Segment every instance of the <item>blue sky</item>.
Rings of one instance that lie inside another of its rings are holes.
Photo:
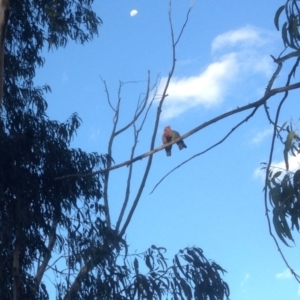
[[[142,252],[153,244],[166,247],[170,259],[181,248],[196,245],[203,249],[206,257],[214,260],[228,271],[225,278],[231,288],[231,300],[300,299],[300,287],[289,274],[268,232],[262,192],[263,182],[259,169],[261,162],[266,162],[271,138],[271,129],[261,109],[256,115],[240,128],[220,146],[182,166],[165,179],[150,196],[151,191],[160,179],[175,166],[218,141],[247,115],[242,114],[222,121],[185,139],[188,148],[180,151],[174,146],[171,157],[166,157],[164,150],[155,154],[150,175],[138,207],[127,232],[127,238],[131,252]],[[64,49],[46,54],[46,66],[37,71],[36,84],[49,84],[53,92],[46,97],[49,103],[48,115],[52,118],[63,122],[74,112],[78,112],[83,121],[73,145],[87,151],[106,153],[108,140],[112,129],[113,112],[109,107],[101,78],[106,81],[112,103],[116,103],[119,81],[123,81],[120,126],[132,118],[139,96],[145,93],[147,73],[150,69],[152,85],[159,74],[163,84],[171,66],[171,40],[168,19],[169,2],[164,0],[111,0],[98,2],[93,6],[104,22],[98,38],[84,46],[71,43]],[[203,0],[195,2],[190,18],[177,50],[177,65],[162,113],[156,145],[161,146],[161,135],[165,126],[170,125],[182,134],[220,114],[259,99],[263,94],[271,75],[276,69],[269,54],[277,56],[283,48],[279,33],[275,29],[273,19],[277,9],[285,1],[227,1]],[[117,219],[122,204],[128,169],[124,168],[112,172],[109,193],[113,222]],[[113,158],[117,164],[128,159],[132,143],[132,131],[117,139],[113,151]],[[177,37],[191,2],[184,0],[176,0],[172,5],[174,30]],[[139,141],[137,155],[148,151],[157,103],[155,101]],[[295,90],[283,112],[280,122],[299,119],[299,107],[295,100],[299,92]],[[292,248],[281,247],[294,270],[300,270],[298,243]],[[136,191],[145,164],[144,160],[135,163],[132,197]],[[278,143],[275,152],[276,163],[282,163],[282,149]],[[281,74],[274,85],[278,88],[286,79]],[[278,104],[279,97],[271,100],[270,105],[273,114],[272,105]],[[129,16],[132,10],[139,11],[134,17]]]

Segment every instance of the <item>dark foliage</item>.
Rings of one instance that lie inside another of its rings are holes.
[[[91,9],[92,0],[82,0],[78,1],[68,0],[25,0],[23,1],[11,1],[9,24],[6,36],[4,102],[4,106],[7,111],[11,112],[18,108],[22,110],[26,109],[30,107],[35,110],[38,116],[45,112],[46,107],[46,103],[43,97],[43,91],[48,91],[49,87],[38,88],[34,87],[32,80],[35,74],[35,69],[44,65],[44,59],[41,55],[42,48],[57,48],[62,46],[66,46],[68,39],[83,43],[92,39],[94,35],[98,33],[98,27],[101,23],[101,19],[99,19]],[[6,117],[10,117],[9,113]]]
[[[295,172],[289,171],[289,158],[288,154],[295,156],[299,154],[300,150],[300,139],[292,129],[288,125],[285,129],[287,135],[284,145],[283,157],[285,161],[286,169],[287,170],[274,168],[269,171],[267,183],[267,187],[269,190],[269,194],[270,202],[273,208],[273,223],[277,234],[283,243],[288,244],[286,240],[294,241],[291,230],[296,229],[299,233],[300,229],[299,225],[300,215],[300,169]],[[280,133],[279,136],[282,140]]]
[[[101,185],[99,177],[83,178],[55,182],[54,177],[71,172],[89,173],[95,167],[99,168],[105,157],[95,154],[87,154],[80,150],[69,149],[70,142],[81,121],[75,113],[64,123],[49,120],[45,113],[47,105],[43,94],[51,89],[47,86],[34,88],[33,81],[36,68],[43,66],[44,60],[41,56],[41,51],[45,46],[49,48],[65,46],[68,38],[83,43],[91,39],[97,32],[97,28],[101,21],[91,9],[92,0],[81,1],[11,1],[9,24],[6,37],[4,95],[0,127],[0,198],[1,204],[0,219],[1,229],[0,252],[1,257],[0,272],[0,299],[11,299],[13,294],[17,294],[24,299],[47,299],[47,291],[43,287],[35,294],[33,267],[37,267],[49,253],[45,243],[49,237],[57,240],[56,227],[71,228],[72,223],[68,214],[77,209],[78,201],[83,200],[87,203],[92,201],[98,203],[101,197]]]
[[[144,254],[134,256],[133,266],[128,256],[126,243],[115,230],[110,229],[105,221],[103,205],[101,201],[103,179],[100,175],[77,177],[60,180],[54,179],[69,174],[90,173],[96,169],[106,168],[108,156],[95,153],[88,154],[79,149],[70,149],[70,143],[81,121],[76,112],[64,123],[50,120],[46,114],[47,103],[44,97],[45,93],[50,91],[50,86],[36,87],[32,84],[36,68],[44,66],[44,60],[41,54],[42,49],[66,46],[68,39],[83,43],[90,40],[96,33],[101,21],[91,9],[92,0],[25,0],[23,1],[11,1],[11,9],[6,41],[4,94],[0,125],[0,299],[39,300],[49,299],[48,288],[43,280],[43,275],[47,272],[51,274],[58,299],[160,299],[169,295],[173,299],[222,299],[229,296],[228,286],[219,275],[225,271],[215,263],[207,261],[200,248],[191,248],[181,251],[175,258],[171,267],[167,266],[166,259],[163,255],[164,249],[153,246]],[[141,271],[140,259],[146,263]]]
[[[290,47],[294,49],[299,50],[300,44],[299,45],[300,39],[299,29],[300,23],[300,9],[298,0],[288,0],[285,5],[283,5],[277,10],[274,21],[277,29],[280,30],[279,23],[280,16],[284,11],[286,19],[281,28],[282,37],[285,47]]]
[[[209,300],[228,299],[229,295],[229,289],[226,283],[221,279],[221,274],[227,272],[214,262],[210,262],[205,258],[201,249],[196,247],[188,248],[180,251],[173,260],[172,266],[168,266],[167,261],[164,255],[167,249],[153,245],[146,252],[129,257],[125,256],[121,259],[122,256],[118,256],[116,261],[107,265],[103,265],[97,267],[97,272],[88,275],[84,281],[85,289],[82,289],[79,294],[71,299],[113,299],[118,299],[122,300],[131,299],[145,299],[149,300],[160,299],[179,299],[186,300],[190,299],[201,300]]]

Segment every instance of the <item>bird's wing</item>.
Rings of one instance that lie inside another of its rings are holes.
[[[172,140],[176,139],[180,137],[180,135],[177,131],[173,130],[171,132],[172,136]]]
[[[167,137],[164,135],[163,134],[162,139],[163,144],[165,144],[169,142]]]

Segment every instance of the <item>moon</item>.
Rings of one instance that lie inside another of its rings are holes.
[[[133,10],[130,12],[130,16],[133,17],[136,15],[137,15],[138,11],[137,10]]]

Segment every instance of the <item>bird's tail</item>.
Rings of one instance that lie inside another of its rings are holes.
[[[182,148],[187,148],[187,147],[183,140],[182,140],[177,143],[177,144],[180,150],[184,149]]]
[[[171,153],[172,147],[167,147],[165,148],[166,154],[167,156],[171,156]]]

